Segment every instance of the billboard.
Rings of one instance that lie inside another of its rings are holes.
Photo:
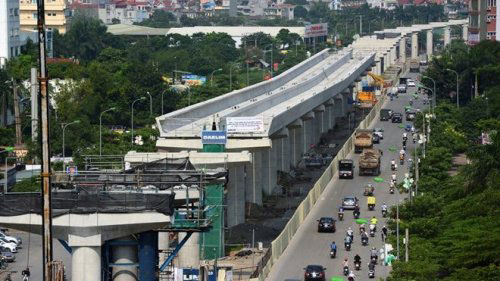
[[[183,74],[181,77],[182,81],[186,82],[184,83],[190,86],[198,86],[202,85],[206,83],[206,77],[204,76],[200,76],[192,74]]]
[[[227,117],[226,122],[227,132],[232,133],[264,133],[264,122],[262,116],[252,116],[250,117]]]
[[[202,139],[202,144],[221,144],[225,145],[227,142],[227,136],[226,131],[202,131],[201,137]]]
[[[326,23],[320,23],[318,24],[314,24],[306,25],[305,27],[305,31],[304,38],[318,37],[327,36],[328,32],[328,24]]]

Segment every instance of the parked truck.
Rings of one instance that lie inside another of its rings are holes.
[[[364,149],[373,147],[373,143],[372,138],[373,140],[372,131],[370,130],[362,130],[360,129],[356,131],[354,143],[355,149],[355,153],[361,153]]]
[[[381,164],[381,161],[382,151],[378,149],[364,149],[359,159],[359,176],[368,175],[380,175],[381,172],[380,168]]]

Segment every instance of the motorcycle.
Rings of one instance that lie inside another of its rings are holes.
[[[336,257],[336,251],[332,250],[330,252],[330,258],[332,258],[332,259]]]
[[[374,229],[370,229],[370,237],[374,237],[375,235],[375,230]]]
[[[350,251],[351,247],[351,243],[345,243],[345,247],[346,251]]]
[[[371,270],[368,271],[368,278],[372,279],[375,278],[375,271],[371,269]]]
[[[342,213],[338,213],[338,215],[339,221],[343,221],[343,217],[345,215]]]
[[[374,191],[374,187],[372,185],[368,185],[370,186],[365,187],[364,194],[366,196],[373,196]]]
[[[395,163],[393,164],[391,164],[391,170],[393,171],[397,170],[395,169],[397,168]]]
[[[389,192],[391,193],[389,194],[394,194],[394,187],[390,187]]]
[[[354,277],[350,276],[352,277],[348,277],[348,281],[355,281]]]
[[[385,218],[387,215],[387,210],[386,209],[382,209],[382,216]]]
[[[360,212],[359,211],[355,212],[357,211],[353,212],[354,218],[357,219],[359,218],[360,214]]]
[[[367,246],[368,244],[368,237],[362,237],[361,242],[363,246]]]
[[[404,163],[404,156],[401,155],[400,158],[400,164],[403,165]]]
[[[357,261],[359,262],[355,262],[354,264],[355,266],[355,270],[359,271],[361,268],[361,262]]]
[[[368,204],[368,208],[371,212],[372,211],[375,209],[375,204]]]
[[[350,275],[349,274],[349,270],[348,266],[344,266],[343,270],[343,274],[346,276]]]

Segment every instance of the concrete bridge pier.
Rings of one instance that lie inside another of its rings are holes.
[[[302,154],[303,148],[303,121],[300,119],[295,120],[295,121],[288,125],[288,127],[290,138],[290,144],[289,146],[291,159],[290,162],[290,166],[296,167],[300,160]]]
[[[196,266],[200,264],[200,257],[199,252],[200,254],[199,235],[201,234],[194,232],[191,236],[186,242],[179,252],[177,258],[177,263],[176,263],[179,268],[186,267],[192,267]],[[182,240],[187,234],[186,232],[178,232],[178,238],[179,244]],[[246,208],[242,208],[243,210]],[[228,212],[229,214],[229,209]]]
[[[333,129],[335,125],[334,110],[334,101],[333,99],[329,99],[324,105],[325,105],[325,109],[326,121],[328,129],[328,130]]]
[[[245,220],[245,180],[244,165],[230,165],[229,168],[229,179],[227,187],[227,193],[225,197],[226,201],[225,205],[227,206],[227,217],[226,215],[227,226],[230,227],[243,223]],[[193,238],[191,236],[190,240]]]
[[[262,178],[261,173],[262,175],[262,170],[260,169],[262,160],[262,152],[259,150],[254,150],[250,153],[252,154],[252,159],[251,163],[247,163],[244,167],[245,179],[245,198],[246,202],[262,205],[262,184],[261,182]]]
[[[417,59],[418,57],[418,32],[414,32],[412,33],[411,46],[411,58],[413,59]]]
[[[444,45],[445,47],[449,45],[451,42],[451,30],[450,26],[446,26],[445,28],[444,26]]]
[[[315,143],[314,142],[314,123],[315,115],[313,111],[307,113],[303,116],[301,118],[303,122],[304,133],[303,138],[304,138],[303,147],[303,151],[302,155],[307,152],[310,148],[311,144]]]
[[[101,236],[100,234],[84,237],[70,234],[68,244],[72,249],[72,280],[76,281],[99,280],[101,279]]]
[[[429,59],[433,54],[433,30],[431,29],[426,31],[426,53]]]
[[[391,65],[395,65],[397,57],[397,46],[395,45],[391,48],[390,52],[391,60]]]
[[[288,136],[280,139],[281,141],[281,159],[282,157],[281,164],[281,171],[288,172],[290,171],[290,162],[291,158],[290,147],[290,141],[291,139],[290,132],[288,129]]]
[[[462,25],[462,36],[463,40],[467,42],[468,40],[468,25],[466,24],[464,25]]]
[[[313,110],[314,114],[315,114],[314,127],[314,131],[313,142],[314,144],[318,144],[320,140],[321,136],[325,131],[325,119],[324,121],[325,105],[321,104]]]
[[[406,37],[403,36],[400,41],[400,45],[399,49],[400,55],[399,53],[400,61],[403,63],[407,62],[406,61]],[[380,72],[379,75],[381,74]]]
[[[137,250],[138,248],[135,239],[131,236],[126,237],[115,240],[117,244],[112,246],[112,262],[119,265],[113,266],[112,273],[112,281],[137,281],[138,273],[137,266],[134,265],[138,262],[137,255]]]

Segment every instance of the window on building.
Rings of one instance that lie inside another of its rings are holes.
[[[31,0],[31,4],[37,4],[37,0]]]
[[[13,16],[14,14],[14,9],[12,8],[10,8],[9,13],[10,16]]]
[[[19,9],[17,8],[14,9],[14,14],[15,16],[19,16]]]
[[[38,16],[37,17],[37,12],[34,12],[32,15],[32,16],[35,20]]]

